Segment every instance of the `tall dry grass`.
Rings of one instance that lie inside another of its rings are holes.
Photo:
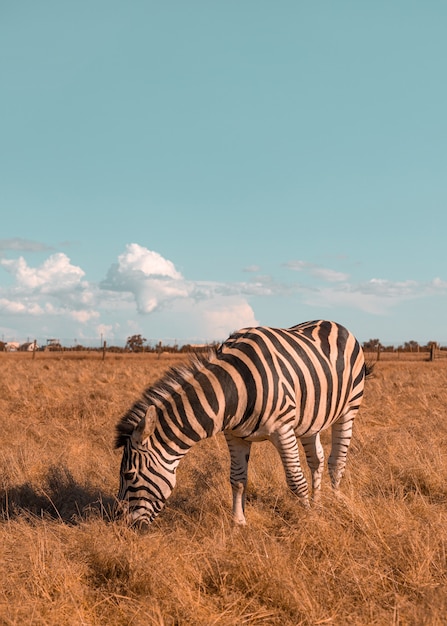
[[[114,423],[147,386],[179,357],[106,357],[75,358],[38,354],[34,361],[30,355],[0,355],[1,465],[0,579],[0,624],[9,625],[158,625],[230,626],[246,624],[291,625],[445,625],[447,613],[447,363],[377,363],[374,378],[367,382],[365,401],[357,422],[340,499],[331,494],[326,475],[321,510],[305,512],[287,491],[277,452],[267,443],[254,445],[249,471],[248,527],[233,529],[230,518],[229,460],[222,435],[196,445],[179,466],[177,486],[167,505],[148,533],[140,534],[111,521],[109,514],[117,488],[120,454],[113,450]]]

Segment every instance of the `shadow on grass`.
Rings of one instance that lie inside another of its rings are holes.
[[[32,517],[57,519],[65,523],[74,525],[91,517],[100,517],[107,520],[111,520],[114,503],[114,499],[109,496],[105,496],[90,486],[78,484],[67,468],[51,466],[48,471],[44,486],[37,487],[29,483],[7,489],[0,489],[0,522],[28,515]]]

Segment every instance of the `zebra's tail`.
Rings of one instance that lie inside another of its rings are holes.
[[[370,361],[364,363],[364,365],[365,379],[370,378],[372,378],[374,374],[374,369],[375,363]]]

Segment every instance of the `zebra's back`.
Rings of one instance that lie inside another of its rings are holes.
[[[232,366],[246,383],[244,393],[244,407],[229,415],[223,427],[235,436],[254,441],[268,438],[280,428],[290,424],[298,437],[310,436],[326,428],[360,403],[364,382],[364,362],[362,350],[354,336],[340,324],[327,321],[314,321],[300,324],[288,329],[262,327],[242,329],[230,337],[220,348],[218,358]]]

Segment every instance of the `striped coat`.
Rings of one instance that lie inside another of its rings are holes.
[[[332,443],[328,464],[332,485],[337,490],[343,474],[352,433],[353,421],[361,403],[366,372],[362,350],[354,336],[341,325],[327,321],[311,321],[286,329],[262,327],[243,329],[233,334],[215,351],[203,358],[195,358],[187,365],[170,371],[143,395],[117,424],[116,447],[123,447],[118,498],[121,508],[130,523],[150,523],[159,512],[173,489],[178,464],[194,443],[223,431],[230,451],[230,479],[233,495],[233,518],[236,523],[245,524],[244,505],[251,443],[270,439],[277,449],[283,464],[288,486],[304,505],[309,507],[308,486],[301,468],[297,440],[301,439],[312,478],[312,495],[316,501],[320,494],[324,455],[319,433],[328,427],[332,428]]]

